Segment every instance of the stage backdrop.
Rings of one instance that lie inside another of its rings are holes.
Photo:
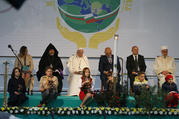
[[[59,52],[59,56],[66,56],[68,57],[75,53],[77,48],[84,48],[85,54],[90,57],[98,57],[104,53],[104,47],[113,47],[113,38],[114,34],[119,34],[118,55],[125,60],[127,56],[131,54],[131,47],[134,45],[139,45],[140,53],[147,57],[155,57],[160,55],[160,45],[168,45],[169,49],[169,55],[175,57],[179,57],[179,38],[179,13],[179,0],[26,0],[26,1],[20,10],[16,10],[3,0],[0,0],[0,56],[13,56],[12,52],[7,48],[8,44],[11,44],[18,54],[19,48],[23,45],[27,45],[29,52],[32,56],[41,56],[49,43],[53,43]],[[93,74],[100,74],[97,70],[98,60],[94,63],[92,60],[90,64],[93,68]],[[152,61],[148,63],[147,74],[154,74],[152,66],[154,61]],[[6,59],[1,58],[1,64],[0,73],[3,74],[4,70],[3,63]],[[36,72],[39,59],[34,59],[35,69]],[[13,65],[13,61],[11,59],[9,71],[11,72]],[[63,62],[65,66],[66,60]],[[179,75],[179,73],[175,74]]]

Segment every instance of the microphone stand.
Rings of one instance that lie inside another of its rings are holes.
[[[16,54],[11,46],[8,46],[8,48],[10,48],[14,55],[17,59],[21,66],[21,71],[23,66],[22,63],[19,58]]]

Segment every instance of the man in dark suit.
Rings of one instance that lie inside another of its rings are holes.
[[[102,55],[100,58],[99,65],[98,69],[100,73],[100,77],[102,82],[103,87],[101,88],[102,90],[104,86],[104,91],[105,89],[106,91],[108,86],[106,80],[107,82],[107,75],[109,72],[113,72],[113,63],[114,55],[113,57],[111,48],[107,47],[106,49],[105,47],[105,55]],[[121,68],[118,56],[117,58],[117,62],[118,78],[118,82],[117,86],[119,87],[120,81],[120,72]]]
[[[127,58],[126,67],[128,72],[128,76],[130,79],[130,85],[132,92],[133,90],[133,85],[135,77],[138,75],[138,72],[145,72],[146,70],[146,66],[144,58],[142,55],[138,54],[138,50],[139,50],[137,46],[133,46],[132,49],[132,55],[128,56]]]

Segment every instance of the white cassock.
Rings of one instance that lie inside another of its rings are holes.
[[[70,57],[67,63],[68,71],[69,69],[69,75],[67,80],[68,82],[69,87],[67,95],[70,96],[75,95],[79,95],[81,84],[81,79],[82,75],[78,74],[74,74],[75,71],[80,72],[78,71],[83,71],[84,68],[87,67],[89,68],[89,65],[87,57],[83,55],[83,57],[79,57],[76,55],[74,55]]]
[[[165,75],[161,74],[162,71],[166,71],[170,72],[174,77],[175,69],[176,71],[176,65],[173,58],[168,56],[164,58],[164,56],[159,56],[161,57],[157,57],[155,60],[153,68],[154,66],[154,70],[158,77],[159,81],[159,84],[161,88],[162,86],[162,85],[165,81]],[[174,82],[176,83],[176,79],[174,78]]]

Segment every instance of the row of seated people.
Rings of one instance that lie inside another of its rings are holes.
[[[45,68],[47,67],[51,67],[53,72],[53,75],[57,77],[58,81],[58,86],[57,90],[59,94],[60,93],[62,89],[63,85],[62,81],[63,77],[63,65],[61,61],[60,57],[58,57],[58,52],[54,45],[50,44],[49,45],[46,49],[41,58],[39,64],[39,69],[37,73],[38,81],[40,81],[41,77],[45,75],[46,75]],[[29,96],[30,92],[32,96],[33,95],[34,81],[35,79],[33,74],[34,66],[33,60],[31,55],[28,52],[28,50],[26,46],[22,46],[20,49],[18,56],[18,58],[16,58],[14,67],[19,67],[17,68],[21,69],[22,78],[24,79],[26,88],[27,89],[27,93]]]
[[[67,62],[67,66],[69,73],[68,79],[67,77],[69,87],[67,95],[69,96],[78,95],[78,94],[80,90],[79,88],[81,84],[79,83],[81,79],[82,74],[81,73],[84,67],[86,67],[90,68],[89,64],[88,59],[84,54],[84,53],[83,49],[79,48],[76,53],[77,54],[72,55]],[[54,45],[53,44],[49,44],[42,56],[40,60],[38,69],[37,73],[38,81],[40,81],[41,77],[45,75],[45,68],[49,66],[53,69],[53,75],[57,77],[58,79],[58,93],[62,92],[63,83],[62,78],[63,80],[63,64],[59,56],[58,57],[58,52]],[[22,46],[18,55],[19,61],[17,58],[15,61],[15,67],[19,67],[22,71],[22,77],[25,81],[26,89],[27,87],[27,94],[31,93],[32,96],[33,92],[34,85],[33,68],[34,68],[33,61],[31,55],[28,54],[28,50],[26,46]],[[175,63],[173,58],[168,56],[168,47],[166,46],[162,46],[161,48],[161,52],[162,56],[156,58],[154,64],[154,70],[159,80],[159,86],[162,87],[162,85],[165,81],[165,76],[169,74],[174,75],[176,67]],[[126,63],[126,67],[129,79],[130,79],[130,83],[131,91],[133,91],[133,87],[135,76],[137,76],[138,71],[139,72],[145,72],[147,67],[146,66],[144,56],[140,55],[139,53],[139,49],[137,46],[133,46],[131,50],[132,54],[131,55],[127,57]],[[104,52],[106,54],[101,56],[99,62],[98,69],[100,73],[101,85],[101,89],[107,90],[107,73],[109,72],[113,72],[113,64],[114,56],[113,56],[111,48],[107,47]],[[118,82],[120,82],[120,74],[121,68],[119,60],[119,58],[117,58],[117,64]],[[174,81],[176,84],[176,80],[174,77]]]
[[[13,70],[11,77],[11,78],[8,83],[8,91],[9,93],[8,106],[17,106],[24,103],[28,98],[26,95],[26,87],[24,79],[22,78],[21,71],[18,67],[15,67]],[[41,101],[39,106],[44,105],[49,103],[49,101],[55,99],[58,95],[58,81],[57,77],[52,75],[53,72],[51,67],[46,67],[45,71],[45,75],[41,77],[40,83],[39,85],[40,91],[42,94],[42,101]]]
[[[67,95],[69,96],[73,96],[78,95],[80,91],[81,83],[82,72],[85,67],[88,67],[90,70],[88,59],[84,54],[84,52],[82,48],[78,49],[75,55],[71,56],[67,62],[67,67],[69,71],[69,75],[67,79],[69,87]],[[58,81],[58,85],[57,90],[59,96],[63,86],[62,80],[63,78],[63,65],[61,61],[60,57],[58,57],[58,52],[54,45],[50,44],[49,44],[42,56],[39,63],[39,70],[37,71],[37,75],[39,82],[43,76],[47,74],[45,70],[47,66],[52,68],[52,75],[56,76]],[[22,78],[24,79],[26,88],[27,88],[27,94],[31,93],[32,96],[33,92],[34,83],[33,70],[33,62],[32,58],[28,53],[27,47],[23,45],[20,49],[20,52],[18,56],[19,60],[17,58],[15,62],[15,67],[17,67],[22,70]],[[162,56],[156,58],[154,65],[154,69],[159,79],[159,86],[162,87],[162,85],[167,75],[170,74],[174,75],[175,69],[175,64],[173,58],[169,57],[168,54],[168,49],[166,46],[162,46],[161,50]],[[133,91],[133,87],[135,76],[137,76],[139,71],[140,72],[145,72],[146,68],[145,61],[143,56],[138,54],[138,52],[139,48],[137,46],[133,46],[132,49],[132,53],[133,54],[128,57],[127,58],[126,67],[128,72],[128,76],[130,79],[131,90]],[[113,71],[113,65],[114,55],[113,57],[111,48],[107,47],[106,49],[105,47],[105,55],[100,56],[99,65],[99,69],[101,82],[102,86],[101,88],[102,90],[106,90],[108,89],[107,76],[108,73]],[[120,72],[121,68],[119,60],[119,58],[117,58],[117,64],[118,82],[119,82],[120,82]],[[175,78],[174,77],[174,82],[176,82]],[[118,89],[119,87],[119,83],[117,87]]]
[[[172,107],[176,108],[178,105],[179,96],[177,86],[175,82],[172,80],[174,79],[172,75],[168,74],[170,75],[168,75],[165,77],[165,81],[162,85],[162,91],[165,95],[166,93],[166,106],[168,107]],[[139,71],[138,76],[135,77],[134,85],[133,88],[135,95],[135,97],[139,96],[143,90],[149,91],[150,86],[149,86],[148,82],[145,78],[145,74],[144,72],[140,72]],[[136,107],[139,107],[139,102],[137,98],[136,99]],[[154,93],[153,91],[152,93]]]
[[[172,107],[176,108],[178,106],[179,96],[177,86],[175,82],[172,80],[174,79],[172,75],[167,75],[165,79],[165,81],[162,85],[162,91],[165,95],[166,93],[166,106],[168,107]],[[82,81],[82,87],[79,96],[82,101],[80,107],[84,107],[85,105],[89,103],[90,100],[88,99],[92,99],[95,95],[95,93],[91,90],[92,84],[92,79],[90,76],[90,72],[89,68],[84,68],[83,72]],[[135,97],[141,94],[141,90],[149,90],[150,87],[147,80],[145,79],[146,77],[144,72],[139,72],[135,79],[133,87],[133,92],[134,90]],[[110,99],[113,93],[114,83],[114,79],[112,73],[113,72],[111,72],[107,74],[108,81],[107,79],[107,85],[106,98]],[[139,103],[137,99],[136,97],[136,106],[137,107],[139,107]],[[117,92],[121,90],[118,88],[116,90]],[[119,86],[117,84],[116,87],[118,87]],[[152,93],[154,93],[153,91]]]
[[[8,87],[8,91],[10,95],[10,96],[8,100],[8,106],[16,106],[21,104],[28,99],[28,98],[25,93],[26,91],[25,82],[23,78],[22,80],[20,68],[15,67],[12,73],[11,79],[9,80]],[[47,105],[50,101],[56,99],[58,95],[58,81],[57,77],[52,75],[52,68],[47,66],[45,70],[46,74],[46,75],[41,77],[40,83],[39,87],[42,95],[42,100],[38,106],[40,107],[43,106]],[[93,90],[94,85],[93,80],[91,77],[90,71],[91,70],[87,67],[83,69],[81,80],[81,86],[80,90],[79,97],[82,101],[82,102],[79,107],[83,107],[86,105],[94,98],[95,94]],[[166,96],[167,107],[177,107],[179,98],[177,87],[177,86],[173,81],[173,76],[171,75],[167,75],[165,79],[166,80],[162,85],[162,91],[168,93],[167,98]],[[150,88],[146,79],[145,81],[145,73],[141,72],[135,78],[133,90],[134,90],[135,96],[140,95],[142,89],[146,89],[147,90]],[[113,93],[114,84],[114,80],[113,76],[111,72],[107,74],[108,81],[107,79],[107,91],[108,95]],[[138,102],[136,102],[137,106]]]

